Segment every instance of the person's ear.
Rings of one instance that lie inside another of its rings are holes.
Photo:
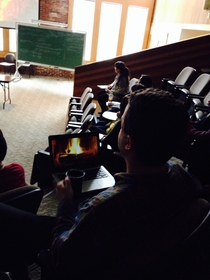
[[[126,135],[125,150],[129,151],[132,147],[133,146],[133,142],[130,136],[131,135]]]

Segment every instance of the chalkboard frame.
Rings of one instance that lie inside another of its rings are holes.
[[[69,29],[63,28],[59,28],[52,26],[47,26],[38,24],[34,24],[16,23],[17,41],[17,51],[16,55],[17,67],[23,63],[29,63],[35,65],[46,66],[66,70],[74,70],[76,66],[81,66],[84,62],[85,49],[86,37],[86,33],[79,31],[73,31]],[[63,44],[59,44],[61,41],[57,39],[61,39]],[[70,57],[70,60],[66,59],[66,57]],[[51,56],[45,56],[48,54]]]

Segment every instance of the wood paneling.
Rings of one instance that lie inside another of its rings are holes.
[[[152,23],[162,23],[166,24],[169,23],[175,23],[200,24],[205,24],[210,23],[210,19],[207,18],[208,12],[209,11],[204,10],[204,5],[205,1],[203,0],[156,0],[156,4],[154,16],[154,22]]]
[[[158,87],[163,77],[175,78],[182,69],[186,66],[191,66],[197,69],[197,76],[201,73],[201,68],[210,68],[210,35],[206,35],[204,36],[195,38],[151,49],[144,50],[140,52],[129,55],[123,56],[108,60],[89,64],[78,67],[75,70],[74,91],[74,95],[80,96],[86,86],[92,87],[95,96],[96,98],[99,91],[96,84],[107,84],[112,82],[115,75],[113,67],[114,63],[118,60],[124,61],[129,68],[131,72],[132,77],[138,77],[142,74],[149,74],[152,78],[154,87]]]

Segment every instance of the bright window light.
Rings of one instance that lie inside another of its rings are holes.
[[[4,29],[0,28],[0,51],[3,51],[3,30]]]
[[[79,31],[86,32],[85,56],[85,61],[90,61],[91,53],[92,38],[93,30],[93,24],[94,16],[95,2],[93,1],[80,0],[76,0],[75,2],[74,0],[73,17],[73,22],[72,24],[73,30]]]
[[[10,29],[9,32],[9,48],[10,52],[16,52],[16,30],[14,29]]]
[[[148,9],[143,7],[133,6],[129,6],[128,11],[124,41],[123,47],[123,51],[122,55],[125,55],[141,51],[142,49],[146,24],[148,13]]]
[[[122,6],[123,5],[114,3],[115,4],[109,3],[107,3],[103,2],[102,4],[99,31],[98,45],[97,54],[97,61],[108,59],[115,57],[117,52],[117,47],[119,34],[121,15]]]

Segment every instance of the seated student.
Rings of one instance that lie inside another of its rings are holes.
[[[135,94],[144,90],[145,86],[141,84],[139,84],[138,90],[129,94],[125,95],[122,99],[120,103],[120,109],[117,113],[117,120],[113,121],[105,120],[107,119],[101,118],[96,124],[91,127],[91,131],[97,131],[105,135],[103,139],[103,146],[110,145],[114,151],[118,151],[119,149],[117,143],[118,134],[120,130],[121,124],[121,123],[120,119],[123,114],[126,107],[131,94]],[[109,110],[112,111],[112,109]]]
[[[119,119],[123,114],[126,107],[131,94],[135,94],[144,90],[145,89],[147,88],[142,84],[140,82],[138,85],[138,89],[137,89],[134,91],[133,91],[129,94],[123,97],[123,98],[120,104],[120,111],[117,112],[117,115]]]
[[[27,185],[25,179],[25,172],[23,168],[20,164],[16,163],[11,163],[7,165],[4,165],[3,162],[7,152],[7,144],[5,139],[1,130],[0,131],[0,193],[7,191]]]
[[[106,134],[111,134],[109,133],[113,130],[111,129],[115,129],[115,134],[114,132],[109,139],[110,140],[105,143],[109,143],[111,139],[115,146],[116,148],[116,144],[117,138],[115,140],[114,137],[116,135],[116,131],[119,132],[120,125],[120,119],[127,105],[131,94],[134,94],[143,90],[146,88],[143,84],[139,84],[137,90],[128,94],[123,97],[120,103],[119,108],[113,110],[111,106],[109,110],[111,112],[117,112],[117,120],[113,121],[108,120],[102,117],[100,119],[96,124],[92,125],[90,130],[93,131],[98,131],[99,133]],[[118,124],[116,128],[115,128],[116,124]]]
[[[107,110],[106,101],[107,103],[109,94],[112,94],[113,98],[111,99],[114,101],[118,101],[120,102],[123,96],[127,94],[129,92],[129,88],[130,72],[128,68],[129,67],[126,67],[125,63],[121,61],[117,61],[114,65],[114,69],[116,74],[114,81],[109,85],[108,85],[106,89],[98,93],[98,101],[102,111],[102,113]]]
[[[138,83],[136,83],[136,84],[132,86],[131,91],[133,92],[138,90],[142,88],[141,84],[142,85],[144,85],[146,89],[147,88],[153,87],[152,86],[153,84],[152,79],[149,75],[143,74],[142,74],[139,79]]]
[[[166,223],[175,215],[187,207],[197,199],[196,185],[189,174],[180,165],[171,165],[167,162],[173,155],[185,136],[188,126],[188,114],[184,106],[170,95],[159,90],[150,88],[140,93],[132,95],[121,119],[121,127],[118,137],[118,144],[120,152],[126,163],[126,172],[115,174],[116,185],[85,201],[75,208],[71,183],[67,177],[57,184],[56,190],[59,203],[57,217],[38,216],[23,212],[0,203],[0,224],[4,224],[0,232],[0,270],[9,271],[18,279],[24,280],[28,279],[26,263],[29,253],[34,255],[51,245],[50,251],[53,267],[53,273],[56,279],[83,279],[88,278],[99,279],[119,258],[132,248],[141,244],[143,237],[144,243],[148,232],[154,230],[155,226]],[[134,279],[129,277],[124,279]]]
[[[210,168],[209,170],[210,162],[210,151],[209,147],[210,139],[210,114],[206,115],[201,121],[190,121],[188,131],[185,138],[183,142],[177,151],[175,156],[186,162],[188,166],[189,171],[195,176],[199,179],[203,186],[208,185],[210,186]],[[193,147],[191,148],[192,141],[196,141]]]

